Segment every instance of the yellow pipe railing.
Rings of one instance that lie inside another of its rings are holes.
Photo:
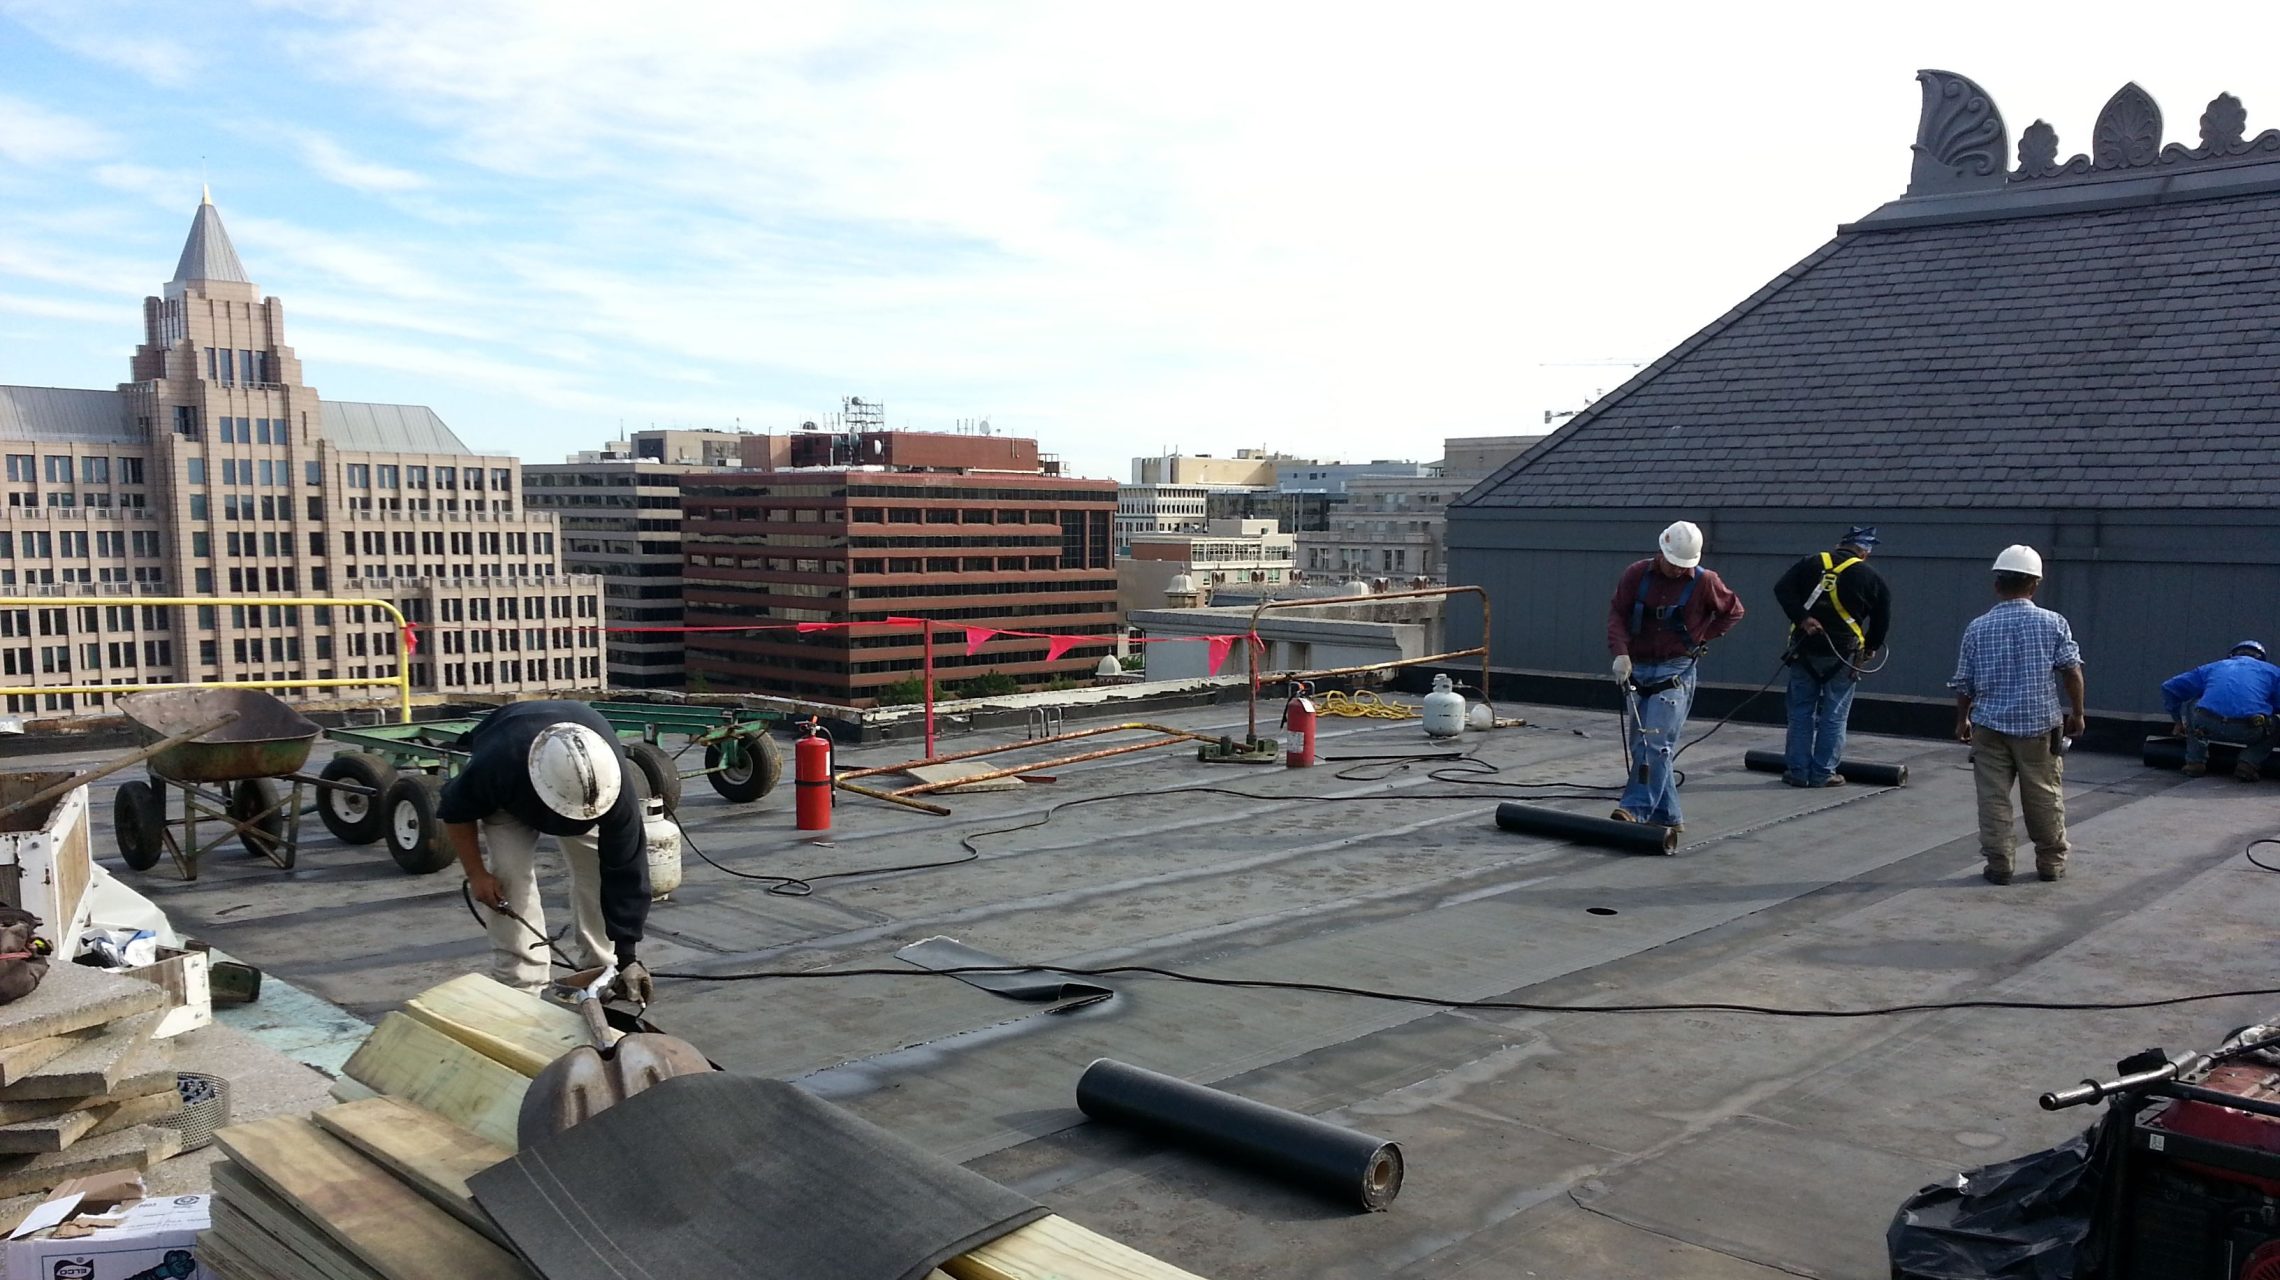
[[[366,598],[180,597],[94,596],[90,597],[0,597],[0,608],[139,607],[218,607],[226,605],[345,608],[368,607],[383,611],[395,620],[400,635],[409,634],[409,623],[398,607],[388,601]],[[395,677],[298,680],[180,682],[155,684],[0,687],[0,697],[49,694],[124,693],[201,688],[305,689],[394,685],[397,689],[402,722],[411,723],[412,715],[408,654],[398,651]]]

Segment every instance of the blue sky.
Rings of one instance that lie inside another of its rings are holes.
[[[285,302],[289,337],[325,396],[431,404],[471,442],[545,462],[641,425],[792,427],[855,395],[885,401],[891,424],[933,430],[983,416],[1103,476],[1166,446],[1216,453],[1249,444],[1332,457],[1436,457],[1442,436],[1530,432],[1678,341],[1905,185],[1921,65],[1978,78],[2018,132],[2041,115],[2078,151],[2105,96],[2134,76],[2164,104],[2171,139],[2191,142],[2202,105],[2221,89],[2246,99],[2252,130],[2280,123],[2280,71],[2249,42],[2149,31],[2142,6],[2077,6],[2053,21],[1980,3],[1861,14],[1826,5],[1544,7],[1524,4],[770,4],[293,0],[199,5],[0,0],[0,383],[113,386],[139,333],[139,301],[169,275],[205,178],[252,278]]]

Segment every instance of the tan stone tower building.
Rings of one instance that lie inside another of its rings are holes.
[[[427,407],[322,401],[285,338],[282,303],[250,282],[209,197],[198,210],[172,280],[144,304],[144,340],[132,359],[131,381],[111,391],[0,386],[0,452],[5,454],[6,507],[0,510],[0,595],[54,599],[53,606],[0,608],[0,688],[298,679],[386,679],[407,662],[416,691],[497,693],[599,689],[603,684],[598,578],[561,574],[556,517],[524,511],[517,459],[475,454]],[[405,654],[395,624],[377,609],[263,603],[292,597],[387,599],[415,623],[418,651]],[[6,696],[9,713],[64,713],[104,707],[106,695],[45,692]],[[136,605],[136,597],[211,597],[213,604],[187,607]]]

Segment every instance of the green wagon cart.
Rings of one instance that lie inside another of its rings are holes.
[[[466,739],[480,722],[480,716],[431,722],[328,729],[325,736],[347,748],[334,756],[319,777],[349,785],[321,791],[316,808],[322,823],[338,840],[352,844],[383,842],[403,870],[414,875],[440,870],[456,860],[444,841],[436,815],[441,788],[467,757]],[[703,776],[718,794],[737,804],[758,800],[773,789],[782,775],[781,753],[769,735],[781,715],[748,709],[641,703],[595,703],[591,705],[615,727],[635,768],[637,797],[661,797],[669,814],[678,808],[685,779]],[[685,769],[682,762],[693,754],[702,758],[703,768]]]

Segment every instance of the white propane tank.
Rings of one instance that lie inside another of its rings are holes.
[[[1454,691],[1450,677],[1444,674],[1434,676],[1433,688],[1423,701],[1423,727],[1429,737],[1452,737],[1460,735],[1464,728],[1466,705],[1464,697]]]
[[[683,878],[681,833],[676,823],[666,816],[663,799],[651,798],[645,802],[643,818],[645,851],[649,872],[652,901],[662,901],[680,887]]]

